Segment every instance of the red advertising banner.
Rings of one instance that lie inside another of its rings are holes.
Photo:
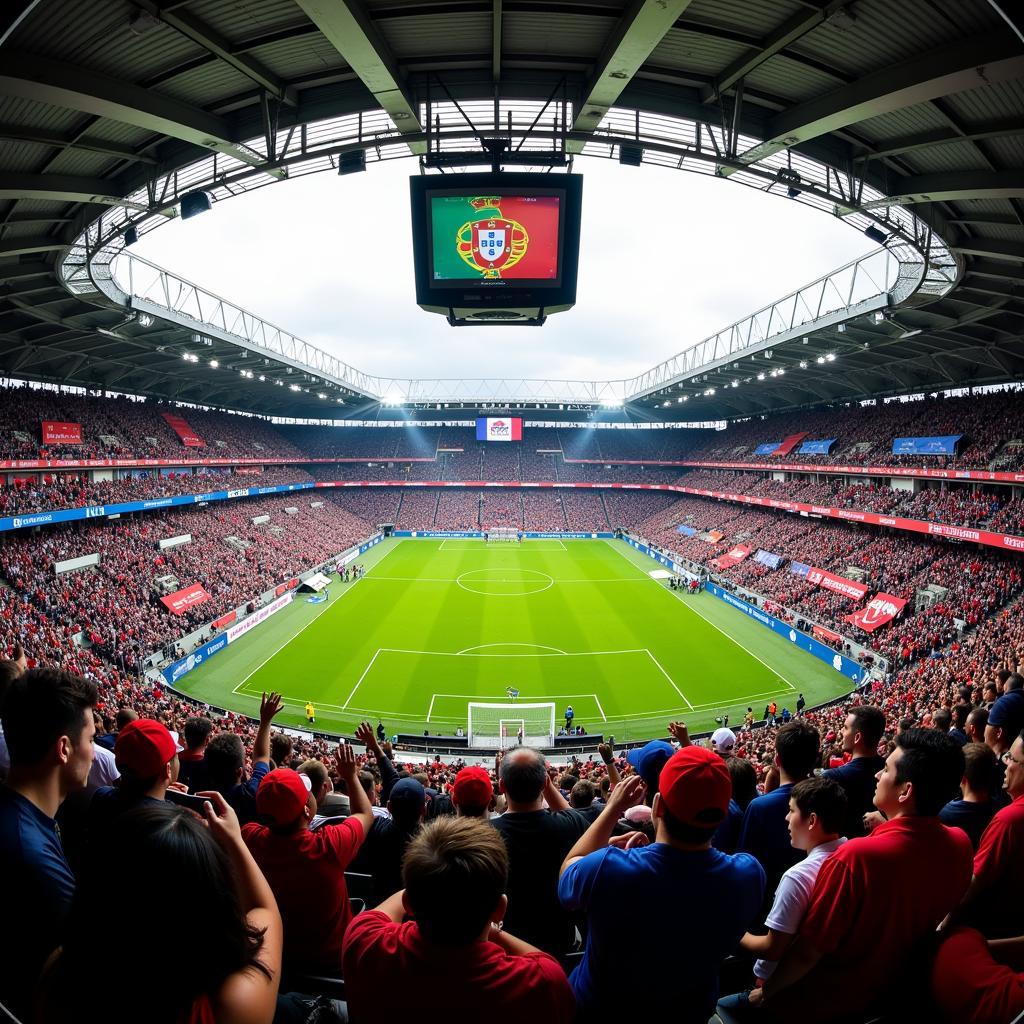
[[[867,586],[845,577],[838,576],[825,570],[812,566],[806,577],[807,581],[811,583],[852,599],[862,599],[867,592]]]
[[[802,432],[787,436],[771,454],[771,458],[790,454],[795,447],[807,436],[807,432]]]
[[[237,620],[237,612],[234,610],[213,621],[212,626],[218,629],[221,629],[233,623]]]
[[[844,618],[868,632],[872,632],[896,618],[902,611],[906,604],[905,600],[889,594],[880,592],[862,609]]]
[[[812,635],[828,643],[835,643],[842,639],[841,635],[833,631],[819,625],[814,625],[812,629]]]
[[[159,599],[172,613],[179,615],[183,614],[192,607],[210,600],[211,596],[205,590],[201,584],[197,583]]]
[[[42,444],[82,444],[81,423],[71,422],[42,420],[41,425]]]
[[[288,590],[288,586],[285,584],[281,584],[275,587],[275,597],[280,597]]]
[[[737,545],[727,553],[713,560],[712,563],[717,569],[724,569],[740,563],[750,554],[751,549],[744,545]]]
[[[161,416],[175,432],[186,447],[204,447],[205,443],[192,429],[184,418],[168,412],[162,412]]]

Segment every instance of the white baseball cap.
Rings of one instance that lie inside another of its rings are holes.
[[[725,727],[721,727],[712,734],[711,741],[714,748],[720,752],[731,752],[735,746],[736,742],[736,737],[734,732],[730,729]]]

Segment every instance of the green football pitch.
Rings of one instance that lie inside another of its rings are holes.
[[[694,732],[711,729],[724,713],[737,726],[749,705],[759,720],[770,699],[793,710],[800,691],[811,706],[850,688],[837,672],[708,594],[681,595],[650,575],[661,567],[619,540],[529,540],[519,544],[489,544],[477,539],[389,539],[361,556],[367,575],[353,583],[332,582],[327,603],[311,603],[302,596],[182,680],[181,691],[215,705],[256,715],[261,691],[279,690],[286,700],[279,724],[304,727],[306,700],[314,702],[318,730],[350,733],[361,719],[383,720],[389,732],[448,734],[467,723],[467,705],[472,701],[506,702],[506,687],[518,689],[522,703],[554,702],[558,724],[568,703],[589,733],[613,734],[617,741],[664,735],[667,721],[684,719]]]

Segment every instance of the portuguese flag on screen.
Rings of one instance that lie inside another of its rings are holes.
[[[558,196],[435,196],[431,197],[433,280],[461,280],[483,278],[553,280],[558,277],[558,237],[560,200]]]

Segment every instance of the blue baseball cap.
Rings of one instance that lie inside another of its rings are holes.
[[[634,767],[647,786],[650,793],[656,792],[658,788],[658,780],[663,767],[675,752],[674,746],[663,740],[653,740],[641,748],[637,748],[630,751],[627,757],[628,762]]]
[[[1017,690],[1006,693],[999,697],[989,710],[988,724],[994,727],[1002,728],[1005,734],[1011,735],[1014,739],[1024,727],[1024,691]]]
[[[389,795],[388,805],[393,815],[402,818],[418,817],[426,803],[426,794],[424,788],[419,780],[407,777],[396,782]]]

